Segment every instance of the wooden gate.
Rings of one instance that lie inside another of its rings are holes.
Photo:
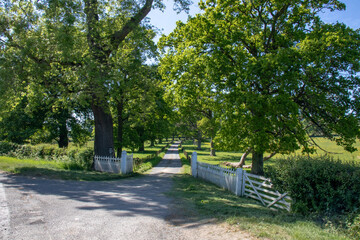
[[[244,172],[243,176],[245,184],[244,189],[244,195],[246,196],[260,201],[264,206],[274,208],[280,209],[284,209],[290,211],[291,202],[291,198],[286,193],[282,194],[272,188],[272,184],[270,180],[264,177]]]

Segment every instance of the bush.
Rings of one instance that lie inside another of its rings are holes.
[[[83,150],[82,150],[78,152],[75,156],[75,161],[85,170],[91,170],[93,165],[94,153],[93,149],[88,149],[90,148]]]
[[[327,156],[317,158],[297,157],[289,159],[284,159],[278,160],[274,166],[270,166],[266,168],[266,175],[271,178],[275,188],[282,192],[288,192],[293,199],[292,210],[307,216],[312,213],[330,216],[334,214],[341,214],[351,212],[360,207],[360,200],[359,196],[360,190],[360,167],[354,163],[343,163],[337,159],[337,161]]]
[[[18,145],[19,144],[12,143],[10,142],[0,141],[0,155],[6,155],[11,152],[14,152],[16,149]]]
[[[350,222],[348,226],[348,233],[350,236],[351,237],[355,239],[360,239],[360,213],[353,218],[355,219],[350,220]]]
[[[92,149],[87,148],[87,149],[77,151],[75,150],[70,150],[67,155],[61,156],[60,157],[62,164],[62,168],[69,170],[92,170],[92,169],[94,154]]]
[[[93,155],[94,157],[93,149],[88,148],[79,150],[77,149],[64,149],[56,147],[52,145],[47,144],[31,145],[21,145],[13,143],[5,142],[0,142],[0,155],[5,155],[18,158],[33,158],[37,159],[58,160],[63,162],[63,168],[67,169],[76,170],[91,170],[93,162]]]

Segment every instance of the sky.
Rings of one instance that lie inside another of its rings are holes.
[[[180,20],[186,22],[188,15],[184,12],[177,14],[173,9],[173,1],[168,0],[164,0],[166,7],[164,12],[157,10],[153,10],[149,13],[150,23],[156,27],[161,30],[162,34],[169,35],[176,26],[176,22]],[[360,0],[340,0],[347,6],[345,11],[337,11],[333,12],[327,11],[321,14],[320,16],[324,22],[329,23],[343,22],[348,26],[354,29],[360,28]],[[194,4],[190,6],[190,15],[195,15],[196,13],[200,13],[200,9],[198,8],[197,4],[200,0],[193,0]],[[155,40],[157,42],[161,35],[160,33]]]

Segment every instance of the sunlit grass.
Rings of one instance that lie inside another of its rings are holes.
[[[60,159],[51,160],[33,159],[21,159],[4,156],[0,156],[0,171],[29,176],[44,177],[54,179],[89,181],[97,181],[121,179],[121,178],[134,176],[143,173],[147,171],[160,162],[165,153],[161,153],[157,156],[149,159],[141,160],[138,164],[134,166],[134,174],[126,175],[99,172],[95,171],[77,170],[66,169],[65,162]],[[161,144],[158,144],[154,147],[146,146],[144,152],[138,152],[134,153],[134,158],[138,158],[143,159],[157,152],[167,145],[168,141]],[[49,147],[54,145],[48,144],[42,144],[38,147]],[[73,148],[77,146],[68,146]],[[131,154],[130,150],[127,154]]]
[[[32,159],[19,159],[10,157],[0,156],[0,170],[11,173],[18,174],[26,176],[39,177],[44,177],[52,179],[74,180],[83,181],[93,181],[112,180],[124,178],[130,176],[125,176],[118,174],[104,173],[93,171],[85,171],[65,170],[62,165],[63,163],[59,161],[34,160]]]
[[[234,162],[239,162],[243,152],[232,152],[216,151],[216,156],[210,156],[210,142],[203,142],[201,150],[197,150],[197,146],[193,145],[192,141],[185,141],[182,145],[190,155],[194,151],[196,151],[198,156],[198,160],[204,162],[212,164],[220,164],[225,161]],[[356,152],[350,153],[346,151],[340,146],[336,145],[336,143],[327,139],[318,137],[320,138],[315,138],[315,140],[319,146],[331,153],[327,153],[318,148],[316,152],[317,153],[309,155],[313,157],[322,155],[327,154],[335,159],[339,159],[344,162],[351,161],[360,162],[360,143],[358,140],[355,146],[358,150]],[[303,153],[299,150],[292,154],[286,155],[278,154],[268,161],[265,162],[265,165],[269,164],[273,164],[276,159],[282,158],[286,158],[290,157],[294,155],[302,155]],[[251,164],[251,155],[250,153],[246,159],[246,164]]]
[[[247,198],[237,196],[230,192],[220,188],[212,184],[190,176],[190,164],[183,155],[179,155],[182,157],[183,168],[186,174],[180,175],[174,177],[175,185],[169,195],[175,199],[177,211],[178,211],[187,218],[192,219],[216,218],[221,222],[226,222],[241,231],[249,232],[252,236],[262,239],[344,239],[348,239],[344,233],[334,228],[325,227],[324,222],[321,222],[316,219],[306,218],[298,215],[280,211],[275,211],[262,206],[257,201]]]

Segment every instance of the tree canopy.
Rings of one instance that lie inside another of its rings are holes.
[[[92,109],[95,130],[95,154],[108,156],[114,154],[113,121],[114,114],[123,115],[117,111],[113,111],[111,102],[118,102],[119,107],[123,98],[121,95],[132,85],[127,82],[140,80],[133,72],[142,72],[141,68],[148,56],[153,57],[156,52],[155,45],[152,40],[155,35],[153,28],[145,19],[152,8],[165,8],[161,0],[148,0],[144,1],[130,0],[123,1],[111,0],[43,0],[39,1],[29,0],[16,0],[0,2],[0,79],[1,91],[7,98],[2,98],[1,106],[13,106],[9,109],[3,108],[6,113],[21,102],[22,96],[26,95],[30,107],[42,104],[62,107],[52,107],[53,117],[57,116],[59,120],[64,118],[60,112],[72,114],[74,103],[86,110]],[[175,5],[178,10],[188,10],[189,0],[176,0]]]
[[[167,80],[169,89],[191,89],[194,85],[205,83],[208,92],[215,95],[219,119],[221,126],[217,136],[217,143],[224,148],[252,152],[252,172],[259,174],[263,174],[263,156],[266,151],[272,155],[279,153],[289,153],[301,148],[306,152],[313,152],[313,144],[308,129],[309,125],[314,126],[326,137],[332,139],[349,151],[354,151],[353,145],[360,136],[360,109],[359,100],[360,80],[359,76],[360,40],[359,30],[354,30],[341,23],[331,24],[324,24],[318,16],[319,12],[326,8],[332,11],[345,9],[345,5],[337,0],[256,0],[250,1],[210,0],[200,2],[200,7],[205,12],[192,18],[185,24],[179,21],[175,30],[168,36],[162,38],[163,56],[161,60],[162,75]]]

